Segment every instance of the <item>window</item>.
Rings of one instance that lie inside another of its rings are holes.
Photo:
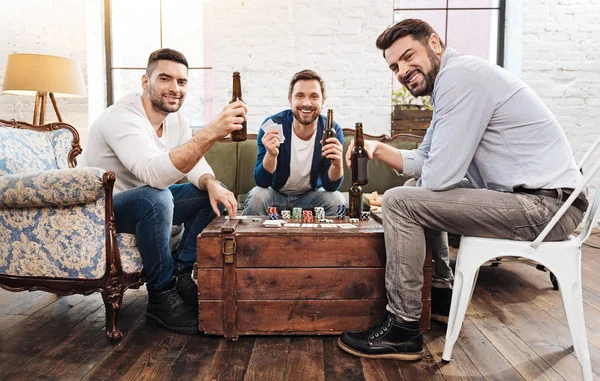
[[[417,18],[428,22],[440,36],[447,46],[454,48],[460,52],[481,57],[502,66],[504,58],[504,34],[505,0],[394,0],[394,23],[407,18]],[[394,90],[402,87],[394,78]]]
[[[190,120],[191,126],[198,127],[208,124],[212,119],[213,109],[212,49],[211,0],[130,0],[124,1],[104,0],[106,17],[105,28],[107,66],[107,104],[110,105],[128,93],[141,93],[141,78],[145,71],[149,54],[159,48],[170,48],[180,51],[186,56],[189,65],[187,97],[181,109]]]

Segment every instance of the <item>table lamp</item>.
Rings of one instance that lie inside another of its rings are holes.
[[[80,65],[76,60],[56,56],[32,54],[10,54],[8,59],[3,86],[3,92],[18,95],[36,95],[34,110],[33,125],[44,125],[46,103],[49,95],[58,120],[63,122],[58,110],[55,97],[77,97],[86,96],[86,90]]]

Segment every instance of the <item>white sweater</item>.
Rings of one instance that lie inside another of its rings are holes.
[[[105,110],[91,126],[85,147],[78,163],[78,167],[97,167],[115,172],[116,176],[115,193],[146,185],[160,189],[165,189],[186,175],[178,170],[170,160],[169,151],[189,140],[192,136],[189,124],[181,112],[172,113],[168,115],[163,124],[163,135],[160,139],[156,134],[144,110],[140,94],[129,94]],[[203,157],[187,175],[190,182],[199,187],[198,180],[204,174],[215,174]]]

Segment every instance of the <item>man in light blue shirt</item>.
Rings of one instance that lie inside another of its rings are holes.
[[[445,45],[431,27],[422,20],[406,19],[383,32],[376,41],[389,67],[413,96],[431,95],[434,112],[431,124],[418,150],[396,150],[388,145],[364,141],[370,157],[384,161],[398,172],[419,178],[416,187],[397,187],[386,192],[383,199],[383,213],[387,260],[385,281],[388,297],[386,315],[365,331],[343,333],[338,342],[342,349],[357,356],[415,360],[423,357],[423,343],[419,325],[423,279],[422,267],[425,256],[425,233],[439,235],[441,231],[462,235],[532,241],[545,227],[581,179],[570,147],[559,123],[537,95],[525,84],[502,68],[477,57],[461,54]],[[580,223],[587,206],[587,201],[583,194],[573,204],[545,240],[565,240]],[[449,309],[451,289],[432,291],[432,304],[442,299]],[[465,177],[470,187],[464,189]]]

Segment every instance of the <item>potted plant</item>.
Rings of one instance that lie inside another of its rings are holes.
[[[393,104],[391,136],[401,133],[406,133],[416,135],[423,136],[431,121],[433,112],[433,108],[429,102],[429,96],[415,98],[403,85],[397,90],[392,92],[392,106]]]

